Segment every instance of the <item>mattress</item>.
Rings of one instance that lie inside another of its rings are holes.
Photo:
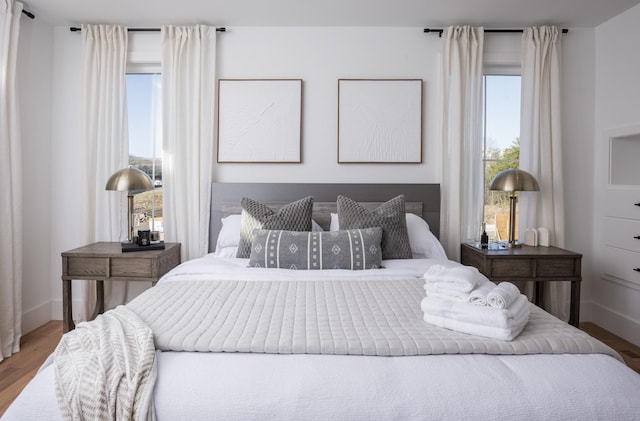
[[[245,352],[157,352],[158,375],[154,391],[155,408],[158,420],[241,419],[523,419],[637,419],[640,415],[640,377],[614,356],[606,354],[604,345],[593,353],[528,354],[524,355],[453,354],[408,356],[392,356],[251,353]],[[245,260],[209,256],[183,264],[166,275],[160,283],[243,280],[255,282],[305,279],[314,282],[339,279],[386,283],[391,279],[418,279],[434,261],[423,259],[383,262],[385,269],[373,271],[308,271],[303,274],[280,269],[247,269]],[[61,419],[54,392],[54,367],[48,361],[7,411],[2,419]],[[451,331],[440,330],[446,336]]]

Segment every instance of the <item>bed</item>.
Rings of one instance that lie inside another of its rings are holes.
[[[529,323],[514,341],[493,340],[431,326],[421,319],[422,275],[434,264],[457,265],[447,260],[437,242],[440,204],[439,185],[409,184],[362,185],[354,184],[228,184],[212,185],[211,255],[184,263],[169,273],[157,284],[125,307],[145,321],[153,333],[155,356],[151,391],[152,407],[158,420],[239,419],[324,419],[328,420],[447,419],[537,420],[542,419],[640,419],[640,376],[626,366],[613,350],[531,304]],[[247,267],[254,259],[233,257],[238,241],[228,236],[242,197],[251,197],[277,208],[308,195],[314,196],[313,218],[316,231],[330,229],[337,195],[345,195],[373,209],[397,194],[404,193],[409,213],[419,216],[428,228],[412,241],[412,259],[381,259],[382,269],[358,270],[343,269],[307,270]],[[4,415],[2,420],[62,419],[54,388],[56,367],[49,359]]]

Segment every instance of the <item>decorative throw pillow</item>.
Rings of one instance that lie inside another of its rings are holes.
[[[353,200],[347,197],[339,195],[337,199],[337,210],[340,229],[353,229],[375,227],[381,227],[383,232],[382,239],[382,259],[411,259],[412,255],[407,228],[405,212],[405,199],[402,194],[384,203],[374,210],[369,211]]]
[[[243,198],[241,201],[242,210],[241,214],[240,235],[240,240],[236,257],[241,258],[249,258],[251,251],[252,234],[254,229],[268,229],[298,231],[311,231],[312,227],[312,220],[313,198],[310,196],[285,205],[277,212],[265,205],[249,198]]]
[[[381,268],[381,249],[382,229],[378,227],[329,232],[303,232],[276,230],[255,230],[252,242],[249,266],[254,267],[308,270],[345,269],[356,270]]]
[[[238,247],[240,240],[241,214],[233,214],[222,218],[221,221],[222,225],[218,235],[215,250],[216,255],[220,255],[224,257],[236,257]],[[314,220],[312,220],[312,231],[323,231],[322,227]],[[232,248],[233,252],[229,252]]]

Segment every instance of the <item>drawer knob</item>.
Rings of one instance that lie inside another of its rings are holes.
[[[640,272],[640,268],[634,268],[633,270],[637,272]]]
[[[640,240],[640,235],[636,235],[638,236],[634,236],[634,239],[636,239]]]
[[[635,206],[639,206],[640,208],[640,201],[639,203],[635,203]]]

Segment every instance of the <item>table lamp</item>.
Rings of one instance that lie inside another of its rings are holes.
[[[521,191],[539,191],[539,186],[536,180],[532,175],[525,171],[517,169],[510,169],[501,172],[495,176],[490,185],[490,190],[495,191],[501,191],[510,192],[510,204],[508,248],[517,248],[522,246],[522,244],[517,243],[514,237],[516,209],[517,197],[514,192]]]
[[[128,243],[133,243],[133,198],[135,194],[145,191],[152,190],[154,187],[152,180],[146,173],[135,167],[129,167],[116,171],[107,181],[105,189],[109,191],[128,191]]]

